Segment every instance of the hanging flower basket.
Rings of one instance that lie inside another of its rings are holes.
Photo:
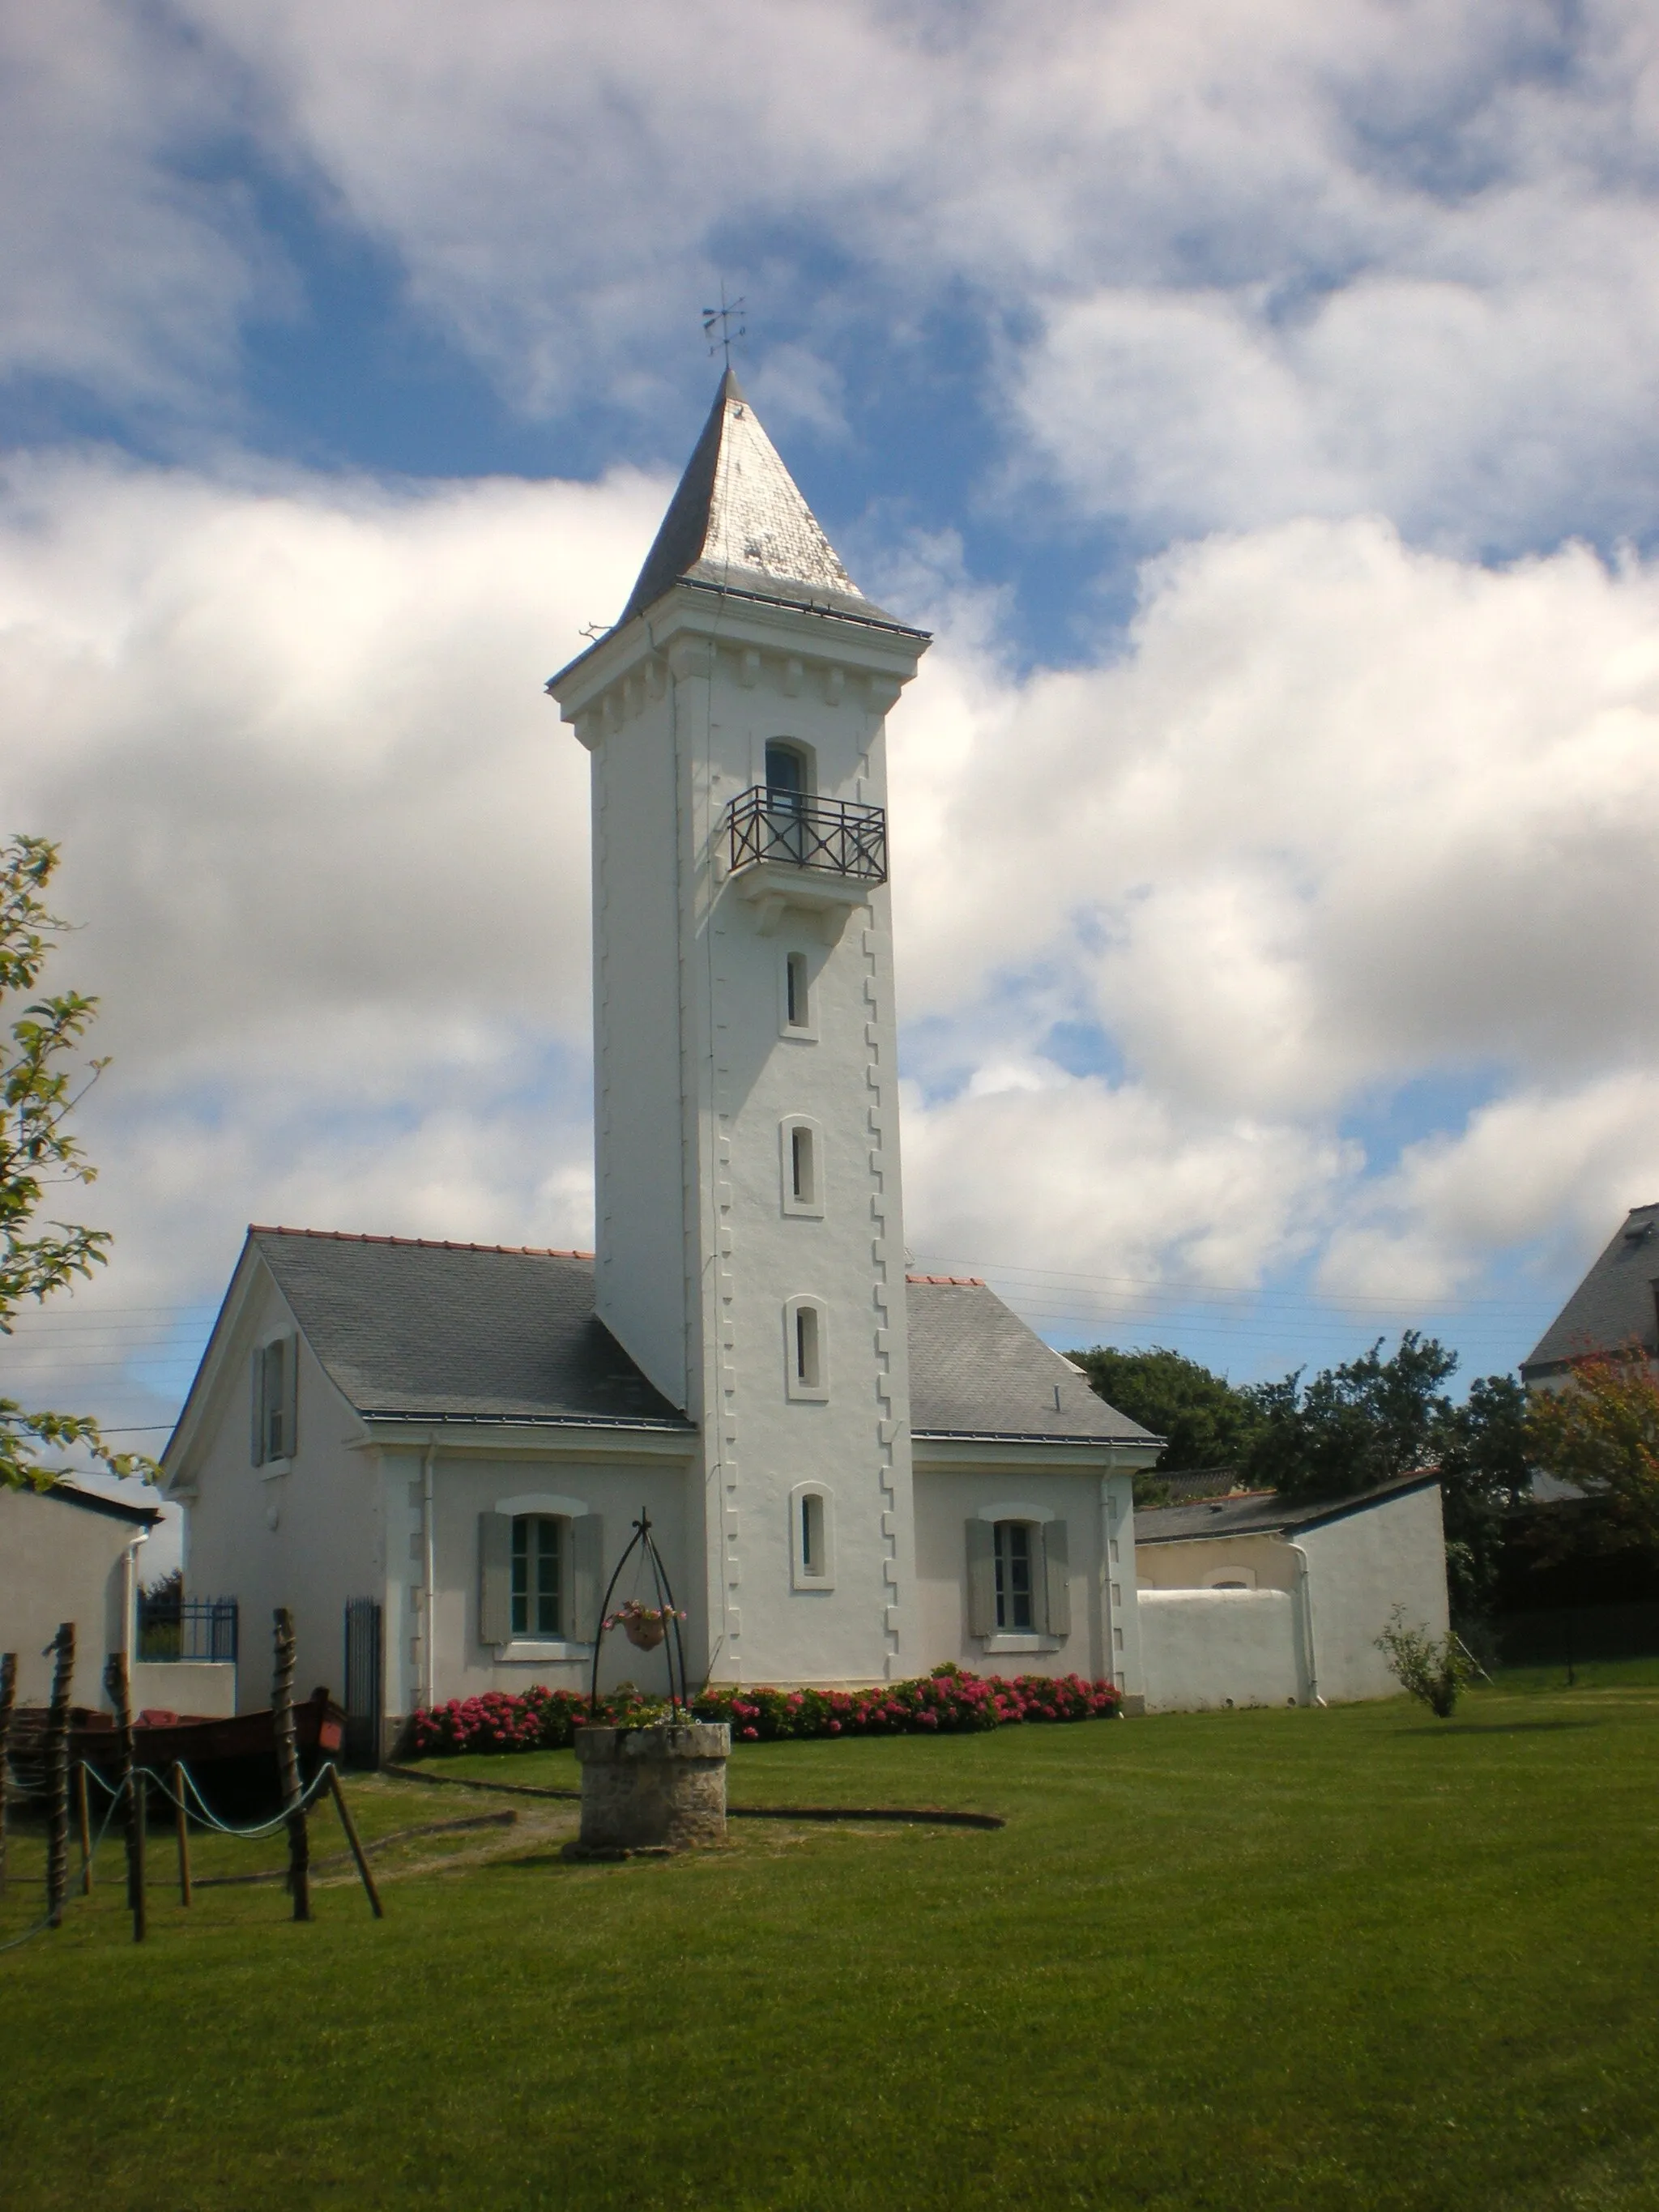
[[[641,1650],[653,1650],[663,1643],[672,1620],[686,1618],[684,1612],[669,1607],[652,1607],[631,1598],[602,1624],[605,1629],[620,1626],[631,1644]]]

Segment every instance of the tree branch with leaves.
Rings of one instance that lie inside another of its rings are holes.
[[[57,847],[45,839],[18,834],[0,848],[0,1006],[23,997],[26,1002],[0,1034],[0,1333],[12,1334],[17,1310],[27,1298],[38,1304],[107,1262],[110,1232],[39,1217],[53,1186],[94,1182],[96,1173],[70,1126],[70,1115],[107,1061],[94,1059],[76,1065],[77,1052],[96,1014],[97,1000],[76,992],[30,998],[67,923],[49,910],[42,896],[59,859]],[[65,1468],[48,1464],[47,1455],[77,1446],[116,1476],[148,1476],[154,1468],[142,1455],[112,1451],[94,1419],[86,1415],[25,1409],[17,1401],[0,1396],[0,1486],[46,1487]]]

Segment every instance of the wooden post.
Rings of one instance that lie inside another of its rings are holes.
[[[374,1917],[380,1919],[384,1917],[383,1907],[373,1875],[343,1795],[337,1775],[331,1764],[329,1773],[329,1786],[348,1844],[355,1860]]]
[[[193,1902],[189,1852],[188,1826],[184,1788],[184,1770],[181,1763],[175,1762],[173,1771],[173,1785],[174,1799],[179,1875],[181,1904],[187,1907]]]
[[[274,1613],[274,1669],[272,1711],[279,1774],[289,1843],[289,1884],[294,1902],[293,1917],[297,1921],[310,1920],[308,1835],[299,1771],[295,1725],[293,1707],[293,1685],[295,1661],[295,1638],[289,1609],[277,1607]]]
[[[62,1623],[49,1648],[55,1656],[45,1743],[49,1820],[46,1879],[47,1923],[55,1929],[60,1925],[68,1888],[69,1822],[69,1729],[75,1658],[76,1632],[74,1623]]]
[[[93,1889],[91,1832],[86,1761],[82,1759],[75,1763],[75,1790],[77,1826],[82,1863],[82,1894],[89,1897]]]
[[[146,1933],[146,1911],[143,1878],[143,1808],[134,1771],[135,1757],[125,1656],[118,1651],[108,1655],[105,1675],[105,1690],[115,1716],[118,1758],[118,1784],[124,1816],[129,1909],[133,1916],[134,1942],[143,1942]]]
[[[0,1653],[0,1897],[4,1893],[6,1874],[6,1819],[5,1806],[9,1766],[9,1748],[12,1717],[15,1706],[17,1663],[15,1652]]]

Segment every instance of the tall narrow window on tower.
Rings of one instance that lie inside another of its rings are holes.
[[[822,1218],[824,1212],[823,1192],[822,1139],[820,1127],[811,1117],[793,1115],[784,1117],[780,1128],[780,1154],[782,1209],[786,1214]]]
[[[785,977],[786,1022],[790,1030],[805,1033],[811,1030],[811,992],[806,957],[802,952],[791,952],[787,956]]]
[[[828,1353],[826,1317],[821,1300],[803,1295],[786,1302],[785,1320],[787,1395],[793,1399],[821,1401],[828,1398]]]

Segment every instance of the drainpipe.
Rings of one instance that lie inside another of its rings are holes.
[[[130,1680],[137,1653],[136,1624],[137,1620],[137,1557],[140,1547],[149,1540],[150,1533],[147,1528],[133,1537],[125,1548],[123,1565],[123,1593],[121,1643],[122,1656]]]
[[[1304,1632],[1309,1686],[1309,1704],[1322,1709],[1326,1702],[1318,1692],[1316,1647],[1309,1559],[1304,1548],[1297,1543],[1289,1541],[1288,1547],[1296,1556],[1298,1566],[1297,1587]]]
[[[422,1463],[422,1702],[428,1709],[436,1703],[435,1620],[435,1541],[434,1475],[438,1448],[435,1436],[429,1436]]]

